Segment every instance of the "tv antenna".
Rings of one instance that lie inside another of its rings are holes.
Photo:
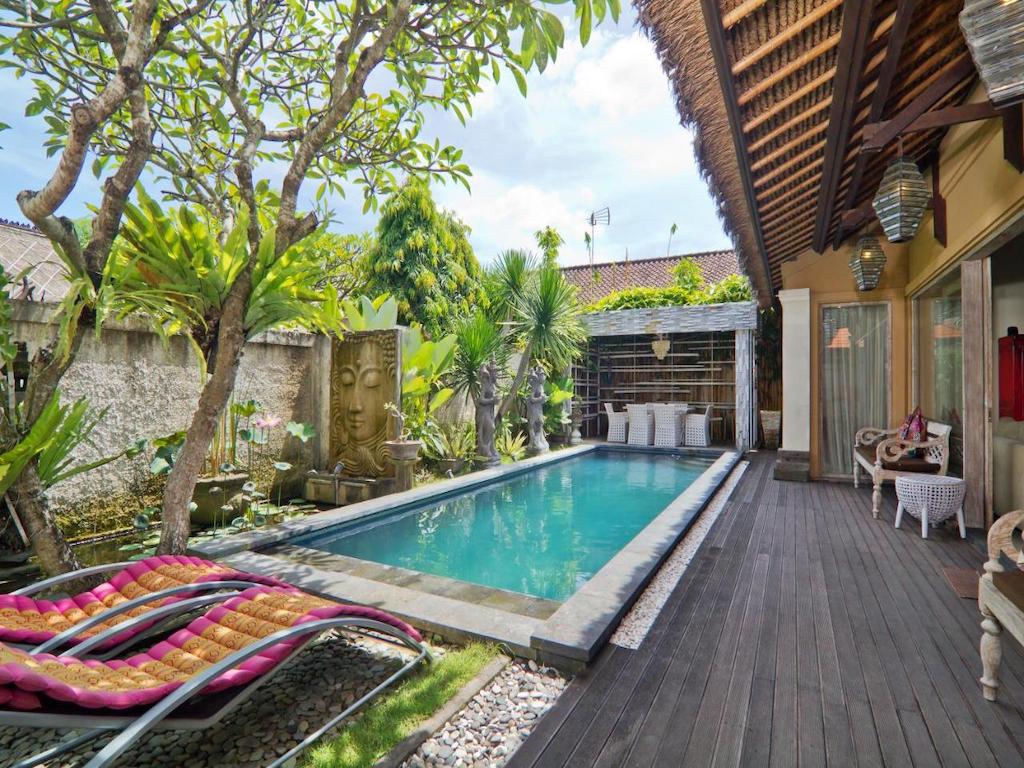
[[[587,218],[587,221],[590,227],[590,232],[585,236],[591,268],[593,268],[594,262],[596,227],[598,225],[610,225],[610,209],[607,207],[591,212]]]

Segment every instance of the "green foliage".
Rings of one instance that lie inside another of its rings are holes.
[[[416,729],[419,724],[437,711],[482,670],[497,654],[492,647],[479,644],[471,644],[463,648],[451,650],[396,688],[387,692],[375,702],[356,720],[344,728],[340,735],[314,748],[304,764],[306,768],[369,768],[401,741]]]
[[[443,378],[454,361],[456,340],[453,333],[434,341],[424,339],[418,327],[414,326],[402,332],[402,407],[406,430],[412,438],[419,438],[432,427],[434,414],[455,394],[452,389],[443,385]]]
[[[685,291],[696,294],[704,290],[706,285],[703,275],[699,266],[692,258],[683,258],[679,262],[672,270],[676,285]]]
[[[342,325],[345,329],[354,332],[374,330],[384,330],[396,327],[398,323],[398,305],[395,299],[385,293],[372,300],[365,296],[361,296],[356,300],[345,300],[341,302]]]
[[[310,424],[290,421],[286,424],[285,429],[290,436],[294,437],[304,444],[316,436],[316,430],[314,426]]]
[[[535,232],[535,238],[543,256],[543,264],[546,266],[556,266],[560,247],[566,242],[559,233],[553,226],[548,226]]]
[[[204,367],[209,361],[218,324],[233,284],[250,266],[252,289],[245,309],[244,330],[247,339],[273,328],[297,326],[326,331],[336,330],[340,325],[336,291],[329,283],[321,293],[313,288],[323,272],[314,241],[305,240],[275,257],[273,232],[261,240],[258,251],[251,255],[247,235],[249,212],[242,206],[235,225],[221,241],[212,221],[197,215],[186,205],[166,212],[140,188],[138,192],[139,206],[128,203],[120,240],[108,264],[112,293],[108,309],[122,316],[137,312],[149,317],[155,330],[163,336],[182,334],[190,339]]]
[[[481,270],[467,238],[468,229],[450,213],[437,208],[426,184],[410,180],[384,204],[377,229],[377,244],[369,253],[370,284],[374,291],[391,295],[397,300],[400,320],[406,324],[419,323],[431,337],[437,336],[456,319],[470,313],[483,299],[480,283]]]
[[[570,402],[574,395],[574,381],[571,376],[563,375],[549,374],[545,381],[544,390],[547,397],[543,409],[545,432],[550,435],[563,432],[564,427],[571,422],[565,405]]]
[[[536,274],[527,290],[514,307],[513,329],[533,359],[546,361],[552,368],[559,369],[568,366],[580,353],[588,335],[580,318],[580,308],[577,300],[575,287],[566,281],[561,271],[554,267],[542,267]]]
[[[718,283],[712,285],[703,290],[693,291],[676,285],[663,288],[637,287],[613,292],[588,306],[586,311],[594,312],[675,306],[726,303],[752,300],[752,294],[749,283],[746,277],[734,274],[728,276]]]
[[[441,460],[469,459],[474,456],[476,443],[476,434],[474,424],[466,422],[444,422],[437,425],[424,436],[424,454],[428,459]]]
[[[310,237],[306,246],[313,252],[312,256],[321,266],[321,276],[313,287],[322,292],[328,284],[333,286],[340,299],[365,292],[367,287],[367,259],[375,244],[373,233],[341,234],[325,230],[321,230]]]
[[[495,447],[502,460],[506,462],[511,462],[518,461],[526,456],[526,449],[527,439],[525,434],[517,429],[514,434],[512,428],[507,425],[495,435]]]
[[[468,392],[474,398],[479,392],[478,374],[480,366],[493,359],[500,370],[506,366],[511,352],[507,339],[500,327],[482,310],[478,310],[460,321],[455,330],[455,358],[448,375],[448,381],[457,394]]]
[[[752,300],[753,296],[749,280],[743,275],[733,274],[724,278],[720,282],[710,286],[703,296],[701,303],[708,304],[714,304],[747,301]]]
[[[494,264],[485,273],[484,284],[488,302],[488,312],[495,322],[503,323],[509,321],[515,315],[515,309],[521,302],[529,288],[538,266],[533,256],[524,250],[509,250],[501,253]]]

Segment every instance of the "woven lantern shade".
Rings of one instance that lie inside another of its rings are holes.
[[[888,240],[894,243],[909,241],[914,237],[920,225],[924,213],[931,199],[931,192],[923,176],[915,163],[901,156],[891,162],[886,169],[872,203],[873,207]]]
[[[877,287],[886,262],[886,256],[878,239],[873,236],[867,235],[860,238],[849,261],[849,265],[855,279],[858,290],[863,291],[870,291]]]
[[[959,16],[960,25],[968,47],[988,94],[990,101],[998,105],[1019,101],[1024,95],[1024,0],[967,0]]]

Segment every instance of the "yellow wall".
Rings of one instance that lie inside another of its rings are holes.
[[[944,249],[934,238],[931,213],[927,214],[916,237],[909,244],[895,245],[887,243],[876,220],[871,231],[882,241],[888,260],[879,289],[864,293],[856,291],[848,263],[855,238],[838,250],[818,254],[809,250],[782,266],[782,288],[811,288],[812,313],[812,374],[811,475],[818,476],[820,426],[819,389],[821,308],[823,304],[890,301],[892,323],[890,419],[893,427],[910,409],[913,396],[911,370],[911,323],[912,297],[962,259],[969,258],[1024,210],[1024,174],[1018,173],[1003,157],[1002,119],[989,120],[956,126],[948,132],[940,149],[940,188],[947,205],[947,245]],[[986,95],[980,85],[969,100],[982,102]]]

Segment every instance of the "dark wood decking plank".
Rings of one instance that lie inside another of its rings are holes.
[[[857,588],[849,551],[850,547],[836,523],[835,507],[837,503],[833,487],[823,486],[818,508],[830,541],[835,571],[832,575],[843,601],[850,625],[852,643],[857,650],[860,663],[859,673],[863,680],[883,762],[887,766],[912,766],[912,762],[909,748],[897,716],[897,707],[887,681],[886,673],[871,631],[869,619]]]
[[[739,765],[761,768],[769,762],[773,724],[772,715],[776,674],[776,661],[779,626],[779,615],[785,522],[785,515],[777,511],[774,521],[768,574],[765,585],[766,591],[761,631],[759,635],[753,682],[750,697],[750,711],[756,715],[747,719]]]
[[[979,663],[969,635],[962,631],[956,614],[974,613],[966,607],[975,604],[955,596],[934,564],[921,555],[920,544],[926,547],[925,554],[930,556],[935,544],[891,534],[872,525],[866,529],[871,536],[871,546],[882,569],[891,576],[886,580],[890,589],[900,591],[919,607],[912,627],[914,639],[929,674],[942,685],[941,702],[956,725],[956,730],[972,765],[1024,765],[1024,754],[1007,732],[1024,733],[1024,721],[1016,708],[993,707],[982,698],[977,676],[969,665]],[[906,566],[895,579],[891,574],[891,563],[900,563]],[[943,532],[934,532],[932,536],[943,537]]]
[[[849,539],[860,556],[863,577],[861,583],[869,595],[868,600],[877,605],[878,635],[888,642],[906,677],[890,679],[890,685],[908,685],[907,693],[913,694],[914,706],[903,705],[900,709],[920,713],[944,765],[966,767],[970,764],[961,744],[962,735],[940,702],[959,699],[959,691],[951,679],[941,674],[944,664],[933,659],[931,675],[922,658],[932,647],[928,638],[912,631],[908,624],[920,625],[918,607],[899,586],[905,578],[904,565],[898,557],[880,561],[876,556],[873,544],[867,537],[871,527],[885,524],[870,517],[858,516],[849,503],[850,495],[845,493],[840,496],[847,513],[840,516],[840,523],[846,526]],[[978,747],[979,760],[988,747],[981,743]],[[917,724],[912,719],[900,717],[902,722]]]
[[[659,765],[658,756],[666,738],[671,736],[687,738],[693,726],[693,716],[682,716],[676,709],[685,700],[686,707],[699,707],[711,661],[716,653],[726,619],[738,585],[743,583],[742,576],[751,561],[742,555],[754,549],[764,521],[764,511],[744,503],[743,508],[745,536],[738,543],[745,546],[735,550],[741,554],[730,565],[730,571],[723,574],[722,582],[688,625],[681,646],[685,651],[674,658],[659,686],[658,692],[640,728],[625,764],[641,766]],[[682,754],[685,742],[673,758]]]
[[[777,649],[775,678],[776,682],[772,713],[772,738],[769,755],[769,764],[773,766],[795,766],[798,761],[798,697],[796,617],[795,515],[788,501],[783,507],[785,517]]]
[[[818,634],[824,629],[816,624],[812,599],[810,550],[808,518],[812,505],[810,497],[812,488],[806,484],[798,494],[798,503],[794,509],[796,529],[797,627],[798,664],[797,669],[798,695],[798,752],[800,765],[824,765],[826,761],[822,682],[818,653]]]

